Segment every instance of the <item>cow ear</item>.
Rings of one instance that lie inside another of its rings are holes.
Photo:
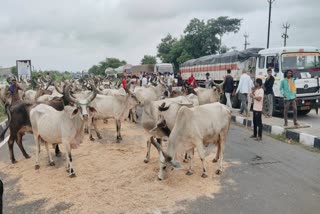
[[[72,116],[74,116],[78,113],[79,109],[77,108],[72,112]]]
[[[96,113],[97,112],[95,108],[94,107],[90,107],[89,105],[89,111],[93,113]]]
[[[180,163],[176,161],[172,160],[170,162],[174,168],[179,169],[184,169],[183,165]]]

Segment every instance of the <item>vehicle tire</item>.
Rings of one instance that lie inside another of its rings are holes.
[[[298,110],[298,114],[304,116],[302,115],[307,115],[311,110],[311,109],[307,110]]]

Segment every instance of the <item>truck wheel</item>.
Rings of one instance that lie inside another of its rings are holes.
[[[310,109],[308,110],[298,110],[298,114],[301,115],[306,115],[312,110]]]

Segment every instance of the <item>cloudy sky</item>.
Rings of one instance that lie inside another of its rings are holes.
[[[231,34],[224,37],[223,43],[229,47],[236,46],[238,50],[243,49],[244,40],[243,35],[246,31],[249,35],[250,47],[266,47],[266,41],[268,10],[267,0],[53,0],[30,0],[26,1],[16,0],[0,0],[0,66],[5,67],[14,65],[17,59],[31,59],[35,69],[51,69],[76,71],[86,69],[107,57],[116,57],[123,59],[132,64],[138,64],[144,54],[156,55],[156,46],[167,33],[179,36],[192,17],[203,19],[215,18],[219,16],[226,16],[243,18],[241,30],[238,34]],[[286,22],[290,24],[288,45],[309,45],[320,47],[320,30],[319,26],[320,16],[319,10],[320,6],[320,0],[276,0],[273,5],[270,47],[282,46],[283,42],[281,35],[283,33],[282,24]]]

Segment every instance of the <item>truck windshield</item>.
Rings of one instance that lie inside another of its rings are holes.
[[[287,70],[292,70],[294,74],[294,76],[299,78],[302,74],[302,73],[306,73],[310,74],[311,77],[320,76],[320,53],[284,53],[286,54],[282,54],[282,59],[281,63],[283,72]]]

